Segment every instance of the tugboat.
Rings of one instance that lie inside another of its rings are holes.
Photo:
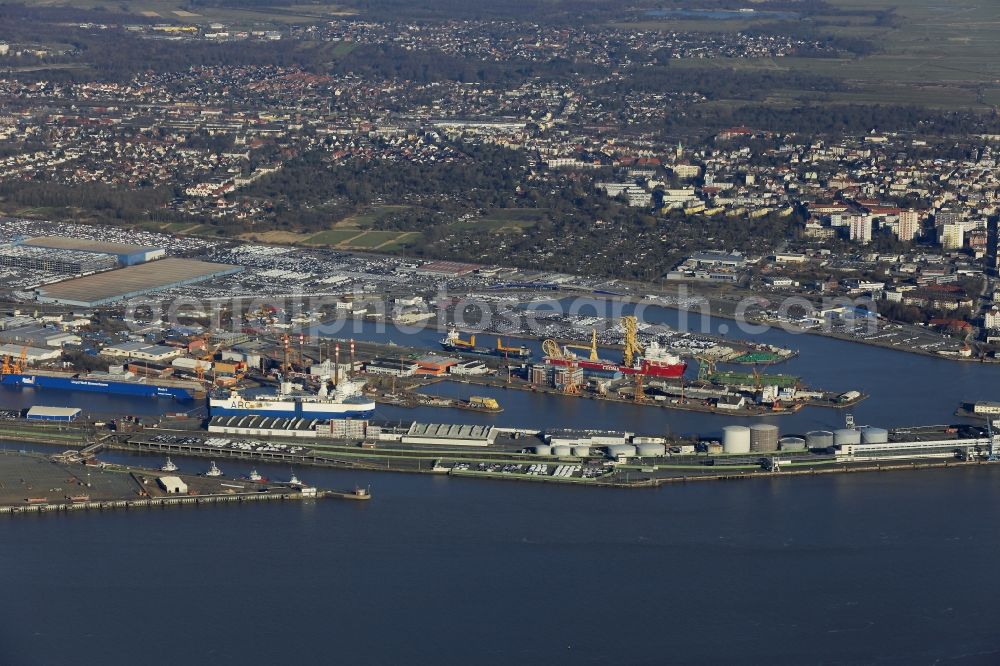
[[[302,482],[298,479],[293,470],[292,475],[288,482],[289,485],[298,486],[303,486]]]
[[[167,457],[165,462],[160,468],[161,471],[166,472],[174,472],[179,469],[177,465],[173,463],[169,457]]]
[[[205,474],[206,477],[219,477],[223,475],[223,473],[216,465],[214,461],[212,461],[209,470]]]
[[[247,476],[243,477],[246,480],[256,483],[266,483],[268,480],[264,477],[254,468]]]

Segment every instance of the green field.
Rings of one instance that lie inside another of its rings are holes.
[[[367,231],[356,228],[337,228],[327,231],[321,232],[310,237],[302,242],[307,245],[314,245],[333,246],[350,249],[367,249],[394,250],[405,246],[407,240],[417,236],[417,232],[387,231]]]
[[[1000,24],[1000,3],[964,0],[830,0],[830,4],[842,10],[861,10],[894,9],[893,19],[885,25],[877,25],[873,17],[856,15],[813,16],[811,21],[821,33],[866,39],[876,45],[878,52],[864,57],[823,58],[691,59],[673,61],[670,66],[710,71],[714,68],[783,71],[796,71],[842,79],[851,90],[818,95],[825,102],[918,105],[943,108],[989,109],[1000,103],[1000,41],[996,37]],[[729,31],[767,24],[767,19],[755,21],[736,20],[656,21],[624,25],[676,30]],[[806,90],[788,90],[774,94],[762,103],[777,106],[791,105],[803,97],[816,98],[817,93]]]
[[[356,229],[334,229],[318,233],[308,238],[304,243],[310,245],[336,245],[342,243],[360,235],[362,232]]]
[[[346,246],[348,247],[362,249],[375,249],[380,247],[389,243],[398,243],[401,239],[416,233],[414,232],[382,231],[368,231],[350,241]]]

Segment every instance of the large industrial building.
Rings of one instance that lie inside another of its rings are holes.
[[[177,258],[167,258],[161,260],[51,284],[35,289],[38,302],[90,307],[111,303],[155,292],[196,283],[242,271],[244,267]]]
[[[60,348],[56,347],[43,348],[28,346],[22,346],[11,344],[0,344],[0,358],[7,357],[15,359],[23,357],[27,365],[34,365],[41,362],[57,360],[61,358],[62,352]]]
[[[405,434],[401,436],[400,440],[402,444],[422,445],[473,446],[487,446],[493,443],[498,433],[491,426],[475,425],[441,424],[429,424],[413,423]]]
[[[43,348],[59,348],[68,344],[78,344],[82,341],[81,337],[70,332],[48,327],[33,325],[16,327],[0,330],[0,343],[13,345]]]
[[[139,264],[162,258],[166,255],[165,248],[149,246],[57,236],[47,236],[26,239],[19,242],[20,246],[85,253],[96,255],[111,255],[119,265],[128,266]]]
[[[110,270],[118,267],[119,261],[112,255],[64,249],[60,250],[20,245],[8,245],[0,248],[0,266],[28,269],[60,274],[80,275]]]

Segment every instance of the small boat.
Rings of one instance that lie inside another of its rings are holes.
[[[168,472],[174,472],[179,469],[177,465],[171,461],[171,460],[168,456],[165,462],[160,468],[161,471]]]
[[[218,477],[223,475],[223,473],[216,465],[214,461],[212,461],[209,470],[205,474],[205,476],[210,477]]]
[[[252,469],[248,476],[242,477],[246,480],[256,483],[266,483],[268,480],[260,474],[256,469]]]
[[[457,408],[490,413],[501,413],[503,409],[495,398],[472,396],[466,401],[457,401],[454,403]]]
[[[291,476],[288,482],[289,485],[298,486],[302,486],[302,483],[295,474],[293,470]]]

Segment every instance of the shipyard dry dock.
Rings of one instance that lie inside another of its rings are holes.
[[[322,498],[369,500],[368,491],[339,492],[286,483],[272,483],[188,475],[141,468],[132,468],[114,465],[86,465],[63,462],[39,454],[3,451],[0,455],[0,515],[69,511],[124,509],[227,503],[243,503],[267,501],[287,501]]]

